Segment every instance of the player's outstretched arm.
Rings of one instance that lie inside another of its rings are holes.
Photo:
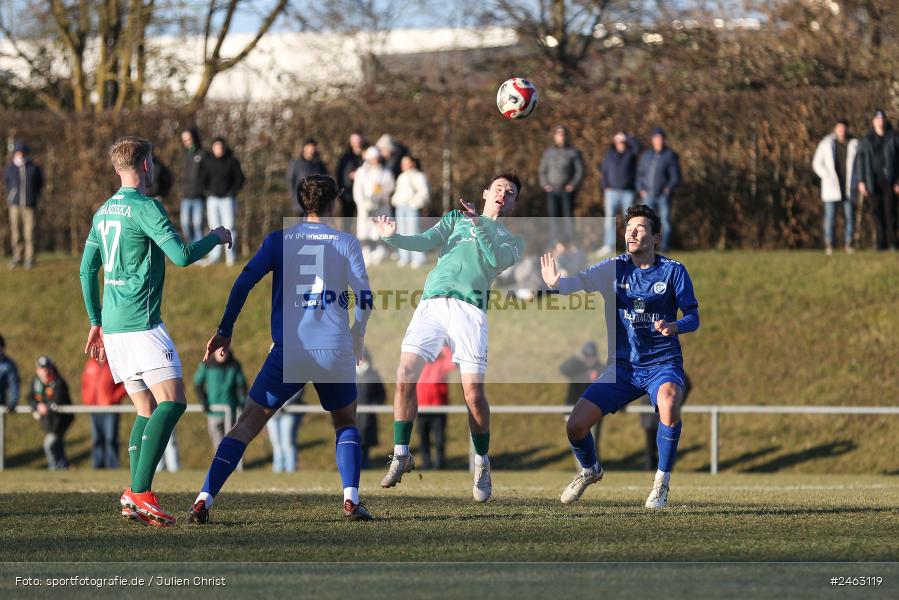
[[[221,352],[225,349],[229,348],[231,343],[231,337],[216,333],[207,343],[203,361],[204,363],[208,363],[213,357],[216,352]]]
[[[230,340],[235,322],[251,290],[266,274],[274,268],[275,256],[282,251],[274,240],[280,239],[280,232],[267,236],[257,253],[253,256],[238,276],[230,292],[226,307],[218,328],[218,334]]]
[[[185,243],[168,217],[164,207],[156,199],[146,203],[137,214],[137,221],[142,231],[156,243],[176,266],[187,266],[206,256],[214,247],[220,244],[231,244],[231,232],[224,228],[218,228],[197,242]]]
[[[455,217],[459,212],[446,214],[436,225],[421,233],[413,235],[396,235],[396,222],[388,217],[380,216],[373,220],[383,241],[392,246],[405,250],[426,252],[440,246],[450,235]]]

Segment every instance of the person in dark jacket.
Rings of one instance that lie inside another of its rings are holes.
[[[857,170],[859,174],[858,190],[861,195],[870,198],[875,224],[875,242],[877,250],[899,249],[897,242],[897,203],[896,196],[899,192],[899,138],[890,124],[883,110],[876,110],[872,119],[872,130],[859,141],[857,156]]]
[[[309,138],[303,143],[302,150],[299,157],[290,161],[287,172],[287,184],[292,202],[291,206],[302,209],[297,196],[297,186],[300,181],[306,177],[312,175],[328,175],[327,169],[318,152],[316,140]]]
[[[637,164],[640,150],[639,141],[622,131],[617,131],[613,138],[613,143],[606,152],[599,168],[601,175],[606,218],[605,227],[604,244],[599,252],[600,256],[612,254],[616,245],[616,220],[619,213],[623,216],[633,203],[635,193]]]
[[[0,410],[5,410],[10,411],[14,410],[18,402],[20,393],[20,381],[18,369],[16,364],[9,356],[5,354],[5,340],[0,334]]]
[[[145,192],[146,196],[152,197],[162,202],[167,198],[171,190],[173,183],[173,177],[171,171],[158,155],[155,146],[152,151],[152,157],[154,169],[153,177]]]
[[[4,179],[7,196],[13,256],[10,266],[14,268],[23,265],[23,253],[25,268],[33,268],[35,263],[34,234],[37,223],[36,209],[44,182],[42,170],[30,157],[30,148],[23,142],[19,141],[14,144],[12,162],[5,168]]]
[[[664,129],[657,127],[651,131],[651,140],[652,146],[643,153],[639,159],[637,173],[637,188],[642,202],[656,211],[662,221],[660,252],[667,252],[670,246],[671,227],[670,218],[671,203],[673,194],[681,179],[681,174],[678,155],[666,145],[666,133]]]
[[[576,194],[584,176],[583,160],[580,151],[570,144],[568,130],[564,125],[557,125],[553,131],[553,145],[544,150],[539,167],[539,183],[546,193],[547,211],[549,222],[550,242],[561,241],[566,243],[574,239],[574,224],[573,217]],[[562,232],[558,231],[561,222]]]
[[[567,405],[572,406],[579,400],[590,385],[602,373],[602,366],[598,357],[598,350],[595,342],[589,341],[583,345],[579,351],[564,361],[559,368],[560,372],[569,382],[565,401]],[[601,421],[594,426],[593,433],[597,452],[597,456],[599,461]]]
[[[43,444],[48,463],[48,470],[66,469],[69,465],[65,455],[64,435],[73,421],[73,415],[69,413],[62,413],[57,410],[61,406],[72,405],[67,383],[60,375],[51,358],[47,356],[40,356],[37,361],[35,377],[32,384],[32,390],[29,400],[35,419],[39,420],[46,434]]]
[[[210,230],[221,226],[231,230],[232,244],[226,251],[226,265],[232,266],[236,259],[236,235],[235,226],[237,194],[246,180],[239,161],[228,146],[224,138],[218,137],[212,142],[212,152],[204,157],[203,166],[204,189],[206,193],[207,222]],[[221,247],[217,246],[209,253],[206,264],[212,264],[218,261],[221,254]]]
[[[226,414],[221,405],[226,405],[230,415],[230,424],[236,423],[236,409],[244,407],[247,396],[247,381],[243,372],[241,363],[237,361],[231,349],[225,349],[221,352],[215,352],[208,365],[201,361],[193,379],[196,394],[200,401],[207,416],[207,427],[214,454],[226,434]]]
[[[348,231],[356,231],[355,226],[348,220],[357,215],[356,205],[353,196],[353,186],[356,172],[364,162],[363,153],[368,144],[361,133],[353,132],[349,138],[349,145],[340,157],[335,177],[341,191],[340,196],[341,206],[338,214],[344,219],[343,228]]]
[[[367,348],[364,347],[362,359],[356,368],[357,380],[357,405],[384,405],[386,398],[386,390],[380,375],[371,364],[371,358]],[[357,426],[361,435],[362,457],[362,468],[367,470],[370,466],[370,449],[379,445],[378,415],[376,413],[358,412],[357,417]]]
[[[182,165],[179,184],[181,197],[180,214],[180,223],[186,241],[193,242],[200,240],[203,236],[203,219],[206,211],[203,166],[205,155],[202,146],[199,131],[195,128],[190,128],[181,132],[183,151]]]

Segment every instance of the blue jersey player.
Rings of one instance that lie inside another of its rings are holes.
[[[574,453],[582,468],[562,494],[561,501],[566,504],[578,500],[588,486],[601,480],[604,472],[598,462],[591,427],[607,414],[614,412],[647,393],[661,418],[657,435],[659,463],[653,486],[644,506],[655,509],[667,507],[670,477],[681,432],[680,408],[685,391],[685,380],[679,336],[696,330],[699,326],[698,304],[687,269],[678,262],[657,254],[661,231],[660,219],[652,209],[642,204],[628,208],[625,219],[627,253],[603,261],[572,277],[561,277],[551,253],[541,257],[541,270],[546,285],[566,295],[580,291],[602,292],[609,308],[614,301],[614,312],[606,310],[609,329],[609,359],[607,369],[586,391],[576,404],[567,423],[567,434]],[[683,316],[677,319],[679,309]]]
[[[331,214],[338,192],[336,182],[329,176],[315,175],[303,179],[298,185],[297,196],[307,216],[301,224],[271,233],[234,283],[217,333],[210,339],[204,360],[230,346],[233,326],[252,288],[269,272],[273,273],[271,308],[271,332],[273,345],[249,393],[250,400],[235,425],[219,445],[200,493],[189,512],[191,522],[206,523],[214,499],[241,459],[248,443],[255,438],[274,414],[309,381],[313,381],[323,407],[330,412],[336,435],[336,458],[344,492],[344,516],[350,520],[371,520],[372,516],[360,502],[358,493],[362,455],[360,435],[356,425],[356,398],[355,365],[362,352],[365,326],[372,302],[368,278],[358,240],[351,235],[330,227],[321,220]],[[355,296],[355,322],[349,326],[350,289]]]

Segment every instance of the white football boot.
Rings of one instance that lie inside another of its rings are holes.
[[[414,460],[411,454],[405,455],[391,455],[391,461],[389,464],[388,470],[381,482],[381,486],[385,488],[392,487],[401,482],[402,475],[413,470],[415,466]]]
[[[478,465],[477,458],[474,471],[474,484],[472,490],[474,500],[482,503],[487,501],[492,495],[492,485],[490,471],[490,463],[489,458],[485,455]]]
[[[577,473],[569,485],[563,491],[561,495],[561,502],[565,504],[569,504],[578,500],[582,495],[588,486],[601,481],[604,473],[600,466],[597,472],[594,468],[584,469]]]
[[[668,506],[669,484],[665,482],[664,478],[657,476],[654,480],[653,487],[645,503],[645,508],[656,509],[666,508]]]

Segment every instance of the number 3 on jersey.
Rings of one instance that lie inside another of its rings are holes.
[[[104,271],[111,272],[114,268],[121,232],[121,222],[111,220],[109,221],[101,221],[96,226],[102,241],[104,264]]]
[[[311,255],[315,261],[312,264],[300,265],[300,276],[314,276],[314,283],[296,284],[296,294],[306,298],[324,292],[324,246],[320,245],[305,245],[296,253],[299,255]]]

